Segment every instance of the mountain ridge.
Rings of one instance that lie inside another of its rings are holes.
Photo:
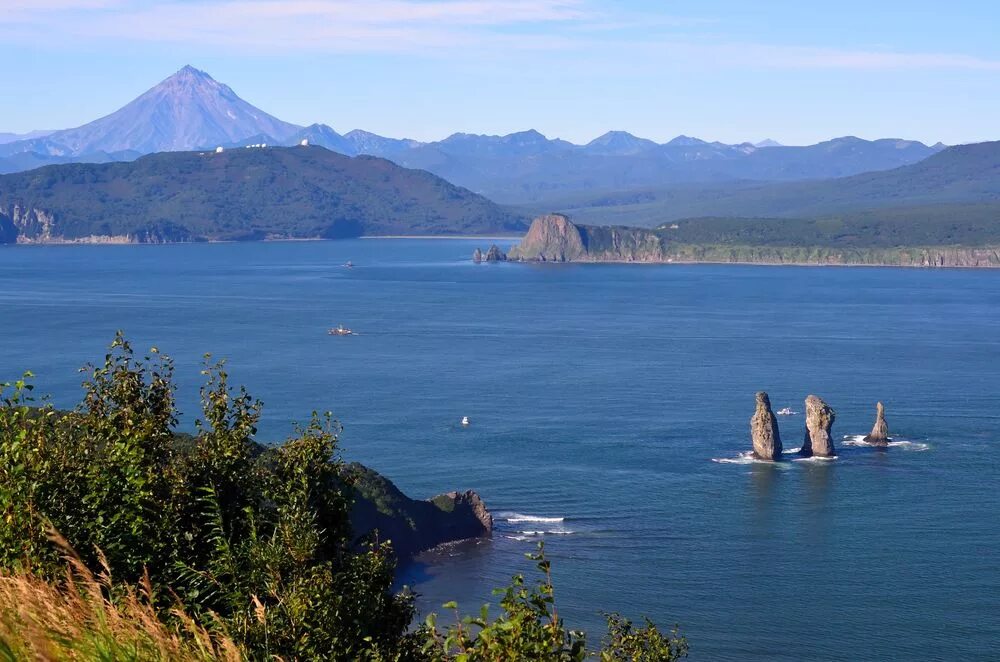
[[[369,156],[348,157],[318,146],[254,148],[199,152],[167,152],[147,155],[130,162],[55,165],[0,177],[0,242],[31,243],[101,242],[134,243],[162,243],[179,241],[346,238],[370,235],[421,234],[508,234],[522,231],[525,225],[520,218],[490,201],[427,172],[403,168],[387,160]]]

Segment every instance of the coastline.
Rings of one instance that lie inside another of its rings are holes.
[[[935,265],[841,262],[828,263],[820,262],[739,261],[707,260],[664,260],[660,261],[619,259],[611,260],[578,260],[556,261],[512,259],[507,262],[530,265],[550,265],[554,266],[565,265],[634,265],[658,267],[704,265],[784,267],[807,267],[888,268],[938,270],[945,269],[1000,270],[1000,265]]]
[[[237,239],[209,239],[194,241],[176,241],[142,242],[132,241],[119,237],[87,237],[76,239],[53,239],[41,241],[36,240],[15,242],[0,243],[0,247],[9,246],[143,246],[170,245],[209,244],[307,242],[336,242],[348,240],[397,240],[401,239],[414,240],[472,240],[495,241],[517,241],[520,237],[516,235],[500,236],[478,235],[371,235],[365,236],[333,239],[321,237],[286,237],[243,240]]]

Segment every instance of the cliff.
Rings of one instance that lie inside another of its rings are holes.
[[[750,420],[751,437],[754,456],[764,460],[772,460],[780,459],[783,449],[777,421],[772,410],[768,394],[762,391],[756,393],[756,403],[755,412]]]
[[[428,500],[415,500],[405,495],[389,479],[362,465],[354,463],[347,466],[347,472],[355,478],[356,499],[351,514],[352,529],[359,540],[377,530],[379,540],[390,540],[399,559],[408,559],[421,552],[443,543],[489,535],[493,526],[492,517],[479,496],[471,491],[441,494]]]
[[[535,218],[523,240],[509,252],[508,259],[516,261],[561,262],[715,263],[900,266],[905,267],[1000,267],[1000,246],[965,247],[961,246],[928,246],[869,248],[859,247],[733,244],[705,244],[673,241],[677,225],[655,229],[577,225],[561,214],[550,214]]]

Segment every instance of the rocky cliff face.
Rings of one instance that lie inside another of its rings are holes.
[[[6,223],[0,220],[0,225],[6,225],[8,229],[6,235],[13,235],[13,239],[5,243],[26,243],[37,242],[41,243],[52,241],[54,237],[53,229],[55,224],[53,216],[45,210],[25,206],[16,203],[8,206],[0,206],[0,219],[5,219]]]
[[[871,249],[839,248],[824,246],[760,246],[727,244],[711,245],[685,244],[672,241],[669,228],[652,230],[639,228],[575,225],[565,215],[551,214],[535,218],[521,243],[509,252],[509,259],[521,261],[570,262],[715,263],[901,266],[906,267],[1000,267],[1000,247],[926,247]]]
[[[864,441],[871,444],[879,446],[886,446],[889,439],[889,435],[887,423],[884,414],[884,407],[882,402],[877,403],[876,421],[870,434],[864,437]]]
[[[820,398],[814,395],[809,395],[805,401],[806,428],[803,445],[800,453],[805,456],[831,457],[835,455],[835,449],[831,432],[835,417],[835,411]]]
[[[666,261],[680,263],[731,263],[846,266],[850,265],[865,266],[931,267],[948,268],[958,267],[971,268],[1000,267],[1000,247],[990,246],[976,248],[970,247],[932,247],[852,249],[814,246],[700,245],[672,243],[668,248]]]
[[[770,460],[779,459],[783,449],[776,418],[772,410],[767,392],[756,392],[756,410],[750,420],[750,429],[754,456],[759,459]]]
[[[399,559],[408,559],[421,552],[443,543],[489,535],[493,527],[493,519],[480,497],[473,491],[446,493],[425,501],[411,499],[404,494],[388,479],[360,464],[350,464],[347,469],[355,478],[356,499],[351,514],[352,528],[358,540],[377,532],[378,540],[390,540]]]
[[[197,241],[195,236],[183,226],[163,220],[144,224],[125,234],[94,234],[65,237],[54,215],[48,211],[15,203],[10,206],[0,206],[0,243],[43,244],[84,243],[167,243]]]
[[[538,217],[534,219],[527,233],[518,246],[511,250],[508,257],[513,260],[562,262],[583,260],[587,259],[587,251],[580,229],[565,216],[557,213]]]

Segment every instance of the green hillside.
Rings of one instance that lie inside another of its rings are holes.
[[[866,173],[837,179],[786,183],[761,183],[743,182],[720,185],[691,185],[567,198],[550,204],[550,208],[566,212],[579,222],[630,225],[650,227],[690,217],[787,217],[812,218],[886,208],[916,208],[949,204],[986,205],[979,211],[993,213],[989,203],[1000,203],[1000,142],[989,142],[949,148],[918,163],[886,171]],[[934,211],[931,215],[940,218],[943,213]],[[985,215],[980,221],[985,222],[991,218]]]
[[[13,225],[21,240],[49,241],[70,240],[96,236],[141,241],[238,240],[276,238],[334,238],[394,234],[456,234],[517,233],[525,228],[524,220],[484,198],[424,171],[405,169],[383,159],[363,156],[350,158],[319,147],[236,149],[223,152],[181,152],[153,154],[128,163],[58,165],[0,177],[0,237],[9,236]]]

